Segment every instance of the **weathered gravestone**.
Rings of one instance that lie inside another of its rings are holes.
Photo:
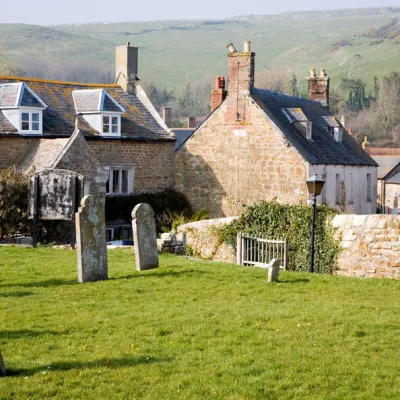
[[[103,199],[88,195],[82,199],[81,206],[75,216],[76,220],[77,253],[78,261],[78,277],[80,283],[108,279],[107,250],[105,228],[105,222],[104,203]]]
[[[268,264],[268,282],[278,282],[279,270],[280,266],[280,262],[279,260],[274,258],[274,259],[271,260],[270,264]]]
[[[136,265],[137,270],[145,270],[159,267],[156,227],[154,217],[154,212],[150,205],[145,203],[140,204],[136,205],[132,212],[132,223]]]
[[[2,357],[1,350],[0,351],[0,376],[4,376],[6,373],[4,362]]]

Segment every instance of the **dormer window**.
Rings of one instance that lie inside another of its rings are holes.
[[[332,135],[337,142],[342,142],[343,138],[343,128],[336,119],[335,117],[331,116],[324,116],[323,118],[327,125],[327,129],[328,133]]]
[[[119,134],[120,132],[120,122],[121,116],[103,115],[103,128],[102,133],[105,134]]]
[[[307,140],[312,140],[312,122],[308,120],[301,108],[285,108],[281,110],[288,120],[295,128],[298,131],[304,135]]]
[[[74,101],[76,112],[82,115],[83,117],[93,129],[103,136],[114,137],[121,137],[121,117],[125,110],[103,89],[90,89],[88,90],[74,90],[72,93]]]
[[[20,82],[18,83],[13,83],[0,85],[0,110],[12,125],[22,134],[34,134],[39,135],[43,134],[43,112],[48,106],[24,83]]]
[[[41,115],[39,112],[33,111],[21,111],[21,132],[26,132],[39,133],[41,130]]]

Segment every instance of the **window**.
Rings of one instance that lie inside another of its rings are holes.
[[[367,202],[371,202],[372,200],[372,191],[371,178],[371,174],[367,174]]]
[[[103,127],[103,134],[120,134],[120,116],[113,116],[103,115],[102,119],[103,119],[102,123]]]
[[[21,131],[24,132],[40,133],[41,129],[40,128],[41,123],[40,118],[41,117],[40,113],[31,111],[25,111],[21,112]]]
[[[338,206],[340,203],[340,174],[336,174],[336,178],[335,195],[335,201]]]
[[[133,193],[133,168],[123,167],[111,167],[110,170],[109,179],[107,183],[107,193],[112,194],[128,194]]]
[[[348,204],[353,204],[353,173],[350,173],[349,176],[348,180],[349,184],[349,191],[348,189],[349,195],[348,193],[349,197]]]

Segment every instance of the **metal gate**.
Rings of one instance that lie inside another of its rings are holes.
[[[286,239],[280,240],[274,240],[255,237],[239,233],[237,239],[237,264],[248,266],[258,266],[261,264],[267,264],[274,258],[280,260],[280,265],[285,271],[287,267],[287,243]]]

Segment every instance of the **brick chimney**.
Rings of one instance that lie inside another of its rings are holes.
[[[248,111],[249,109],[250,95],[251,91],[254,87],[255,61],[255,53],[251,52],[251,41],[244,41],[244,50],[241,52],[237,51],[232,43],[227,46],[229,52],[228,55],[228,92],[226,104],[227,104],[224,120],[226,124],[237,123],[245,123],[250,116]]]
[[[125,91],[129,93],[133,91],[135,82],[137,81],[138,67],[138,48],[130,45],[129,41],[128,44],[116,47],[116,78],[115,83],[120,85]]]
[[[317,77],[315,68],[310,68],[310,77],[307,77],[308,83],[308,99],[313,100],[319,101],[325,108],[329,109],[329,87],[330,79],[331,78],[327,77],[325,69],[320,69],[320,76]]]
[[[238,90],[240,94],[248,94],[254,86],[255,60],[255,53],[251,52],[251,41],[244,41],[244,52],[238,52],[232,44],[228,45],[227,47],[229,51],[228,58],[228,94],[234,93]]]
[[[172,108],[168,107],[162,107],[162,118],[169,129],[170,128],[172,127]]]
[[[190,129],[195,129],[196,127],[196,117],[192,116],[191,115],[188,119],[188,121],[187,128]]]
[[[220,77],[216,77],[215,83],[215,87],[216,88],[211,91],[211,112],[212,112],[222,104],[222,103],[225,99],[227,95],[227,91],[225,89],[225,79],[226,78],[218,76]]]

